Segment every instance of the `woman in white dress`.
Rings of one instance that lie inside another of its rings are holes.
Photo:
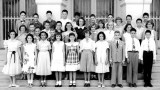
[[[59,33],[57,33],[55,37],[56,37],[56,41],[52,44],[52,52],[51,59],[52,57],[51,61],[52,59],[51,64],[51,71],[54,71],[55,73],[56,79],[56,83],[55,87],[61,87],[62,85],[62,81],[61,83],[62,77],[62,72],[66,71],[65,70],[65,57],[64,42],[62,40],[62,35]]]
[[[27,73],[28,85],[30,87],[34,86],[33,85],[33,81],[35,70],[35,66],[37,55],[36,43],[35,45],[34,42],[34,36],[32,34],[28,34],[26,37],[26,44],[23,45],[23,66],[22,70],[26,75]]]
[[[11,80],[9,87],[19,87],[19,85],[16,85],[15,80],[16,82],[16,80],[15,76],[21,73],[21,64],[20,66],[21,60],[21,53],[20,48],[22,43],[19,41],[15,39],[17,35],[15,31],[11,30],[13,31],[10,31],[9,36],[10,34],[10,39],[5,41],[4,44],[4,45],[6,52],[6,59],[4,67],[2,70],[3,73],[10,76],[10,80]]]
[[[46,77],[47,75],[51,75],[50,59],[51,46],[49,41],[47,41],[48,35],[46,32],[42,31],[40,34],[40,36],[41,40],[37,43],[38,55],[37,59],[36,74],[40,76],[41,76],[41,83],[40,87],[46,87]]]
[[[96,65],[95,72],[98,73],[98,80],[99,82],[98,87],[105,87],[104,82],[104,73],[109,72],[109,45],[107,41],[104,39],[106,38],[104,32],[99,32],[97,36],[97,40],[98,40],[95,45],[95,50],[96,48],[95,52],[96,50],[95,59]]]

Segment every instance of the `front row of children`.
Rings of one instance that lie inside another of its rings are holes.
[[[28,84],[29,88],[33,86],[34,72],[37,75],[41,76],[41,87],[46,87],[47,85],[46,80],[46,76],[51,74],[52,71],[55,72],[56,79],[56,83],[55,87],[62,87],[62,72],[68,71],[69,73],[70,82],[69,87],[76,87],[76,71],[79,70],[84,72],[84,77],[85,81],[84,87],[90,87],[90,72],[94,72],[98,73],[98,87],[105,87],[104,82],[104,73],[109,72],[109,65],[112,64],[112,76],[111,81],[112,87],[118,86],[123,88],[122,81],[122,69],[123,63],[127,62],[127,80],[129,87],[137,87],[136,83],[137,81],[138,66],[139,58],[144,65],[144,77],[145,87],[148,86],[153,87],[150,81],[151,79],[152,64],[154,63],[156,59],[155,44],[154,40],[150,39],[151,31],[146,29],[145,36],[146,34],[146,39],[142,41],[141,48],[139,42],[135,37],[136,31],[133,27],[130,32],[131,32],[131,37],[129,41],[125,43],[120,40],[120,32],[115,30],[114,35],[114,39],[110,44],[105,40],[106,38],[104,32],[99,32],[97,36],[97,43],[90,39],[90,31],[86,30],[84,39],[80,41],[80,43],[76,42],[76,36],[73,32],[69,34],[69,42],[65,44],[62,40],[62,36],[59,32],[55,36],[56,41],[51,45],[47,40],[48,34],[42,31],[39,36],[40,36],[41,40],[34,44],[34,39],[33,35],[29,34],[26,37],[26,44],[22,45],[20,41],[16,40],[17,35],[15,31],[10,31],[10,39],[4,42],[4,46],[6,49],[6,60],[5,65],[2,72],[10,76],[11,83],[8,87],[18,87],[15,82],[15,76],[21,73],[22,71],[27,73]],[[21,67],[22,64],[22,69]]]

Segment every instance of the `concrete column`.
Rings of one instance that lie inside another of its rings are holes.
[[[66,0],[36,0],[37,8],[37,13],[38,13],[40,17],[39,18],[41,19],[39,19],[42,23],[45,19],[46,21],[46,11],[50,10],[51,12],[52,10],[53,19],[55,20],[59,20],[61,17],[61,11],[64,9],[66,9]]]
[[[2,0],[0,0],[0,48],[3,48],[3,28],[2,21],[3,23],[2,19],[3,11],[2,9],[4,9],[2,7],[2,2],[3,4]]]

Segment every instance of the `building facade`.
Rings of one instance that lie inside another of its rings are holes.
[[[9,30],[14,29],[16,20],[19,19],[19,15],[20,11],[26,11],[27,13],[27,19],[32,19],[32,15],[37,12],[40,16],[40,20],[41,22],[45,20],[46,18],[45,14],[47,10],[51,10],[53,13],[53,19],[55,20],[59,20],[61,17],[61,12],[63,9],[67,9],[69,12],[68,18],[73,19],[74,19],[74,12],[80,12],[82,16],[89,20],[89,14],[95,14],[97,17],[97,21],[98,19],[102,19],[106,20],[108,14],[113,14],[115,18],[116,17],[118,16],[123,18],[124,19],[127,14],[131,14],[133,17],[133,22],[134,22],[136,18],[140,17],[141,19],[143,11],[144,12],[146,12],[150,13],[151,17],[151,18],[156,17],[157,17],[157,21],[159,19],[158,15],[160,15],[160,10],[158,9],[160,6],[160,1],[158,0],[0,0],[0,48],[4,47],[3,46],[3,41],[7,39],[8,39],[8,34]],[[154,21],[158,24],[160,22]],[[158,29],[159,29],[159,27],[155,27]]]

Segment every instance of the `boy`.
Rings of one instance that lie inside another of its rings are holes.
[[[148,87],[153,87],[151,83],[151,77],[152,69],[152,65],[155,64],[156,58],[156,45],[154,40],[150,38],[151,36],[151,31],[150,30],[146,30],[145,32],[145,36],[146,36],[145,40],[142,41],[141,48],[141,61],[142,59],[141,63],[142,61],[144,68],[144,87],[150,86]]]
[[[94,25],[96,25],[96,29],[98,26],[96,22],[96,16],[93,14],[90,15],[90,20],[88,24],[88,29],[91,30],[91,26]]]
[[[74,28],[78,26],[77,24],[77,20],[78,21],[80,17],[80,13],[79,12],[75,12],[74,15],[73,26]]]
[[[126,55],[125,53],[127,60],[127,80],[129,87],[137,87],[136,82],[137,84],[138,69],[138,64],[140,57],[139,52],[140,54],[140,44],[138,39],[134,37],[136,37],[136,29],[134,28],[133,27],[130,31],[131,37],[126,44]]]
[[[28,29],[30,23],[29,20],[26,20],[26,12],[25,11],[21,11],[20,14],[20,20],[18,20],[16,21],[16,25],[15,29],[18,34],[20,33],[19,28],[21,25],[25,25]]]
[[[129,24],[133,24],[131,23],[132,21],[132,16],[131,15],[127,15],[126,18],[126,23]]]
[[[149,21],[149,13],[143,13],[143,26],[145,27],[147,21]]]
[[[46,21],[49,22],[50,26],[50,28],[51,28],[55,29],[56,25],[56,21],[52,19],[52,12],[50,11],[48,11],[46,12],[47,20],[44,21],[43,24],[44,29],[46,27],[44,25]]]
[[[48,39],[49,43],[50,41],[51,47],[52,45],[55,40],[55,29],[51,29],[50,32],[50,37]]]
[[[115,87],[116,85],[117,82],[117,86],[118,86],[122,88],[123,87],[122,84],[122,70],[123,64],[125,61],[125,47],[124,42],[120,40],[120,31],[115,31],[114,34],[114,41],[111,42],[110,47],[111,54],[110,55],[110,61],[112,65],[112,74],[111,81],[112,87]]]
[[[142,23],[142,19],[138,18],[136,21],[137,26],[135,28],[137,32],[136,31],[136,35],[137,39],[140,41],[140,45],[141,44],[144,30]]]
[[[40,30],[44,29],[43,28],[42,22],[41,24],[38,19],[39,19],[39,15],[36,13],[34,13],[33,16],[34,20],[33,18],[32,24],[33,23],[35,27],[40,27]]]
[[[91,28],[91,33],[90,38],[94,41],[96,42],[97,40],[97,36],[98,32],[96,30],[96,25],[92,25]]]
[[[115,22],[116,23],[115,28],[114,26],[115,31],[120,31],[120,35],[121,37],[119,38],[122,38],[124,27],[122,23],[123,22],[121,17],[116,17]]]
[[[34,37],[35,31],[35,27],[33,23],[32,22],[29,26],[29,33],[33,35]]]
[[[67,22],[71,22],[72,24],[72,21],[66,17],[68,17],[68,11],[66,10],[62,10],[62,18],[60,20],[62,23],[62,30],[65,31],[64,28],[65,30],[65,26]]]
[[[50,36],[50,22],[49,21],[45,21],[44,24],[45,29],[41,31],[45,31],[48,35],[49,38]]]

